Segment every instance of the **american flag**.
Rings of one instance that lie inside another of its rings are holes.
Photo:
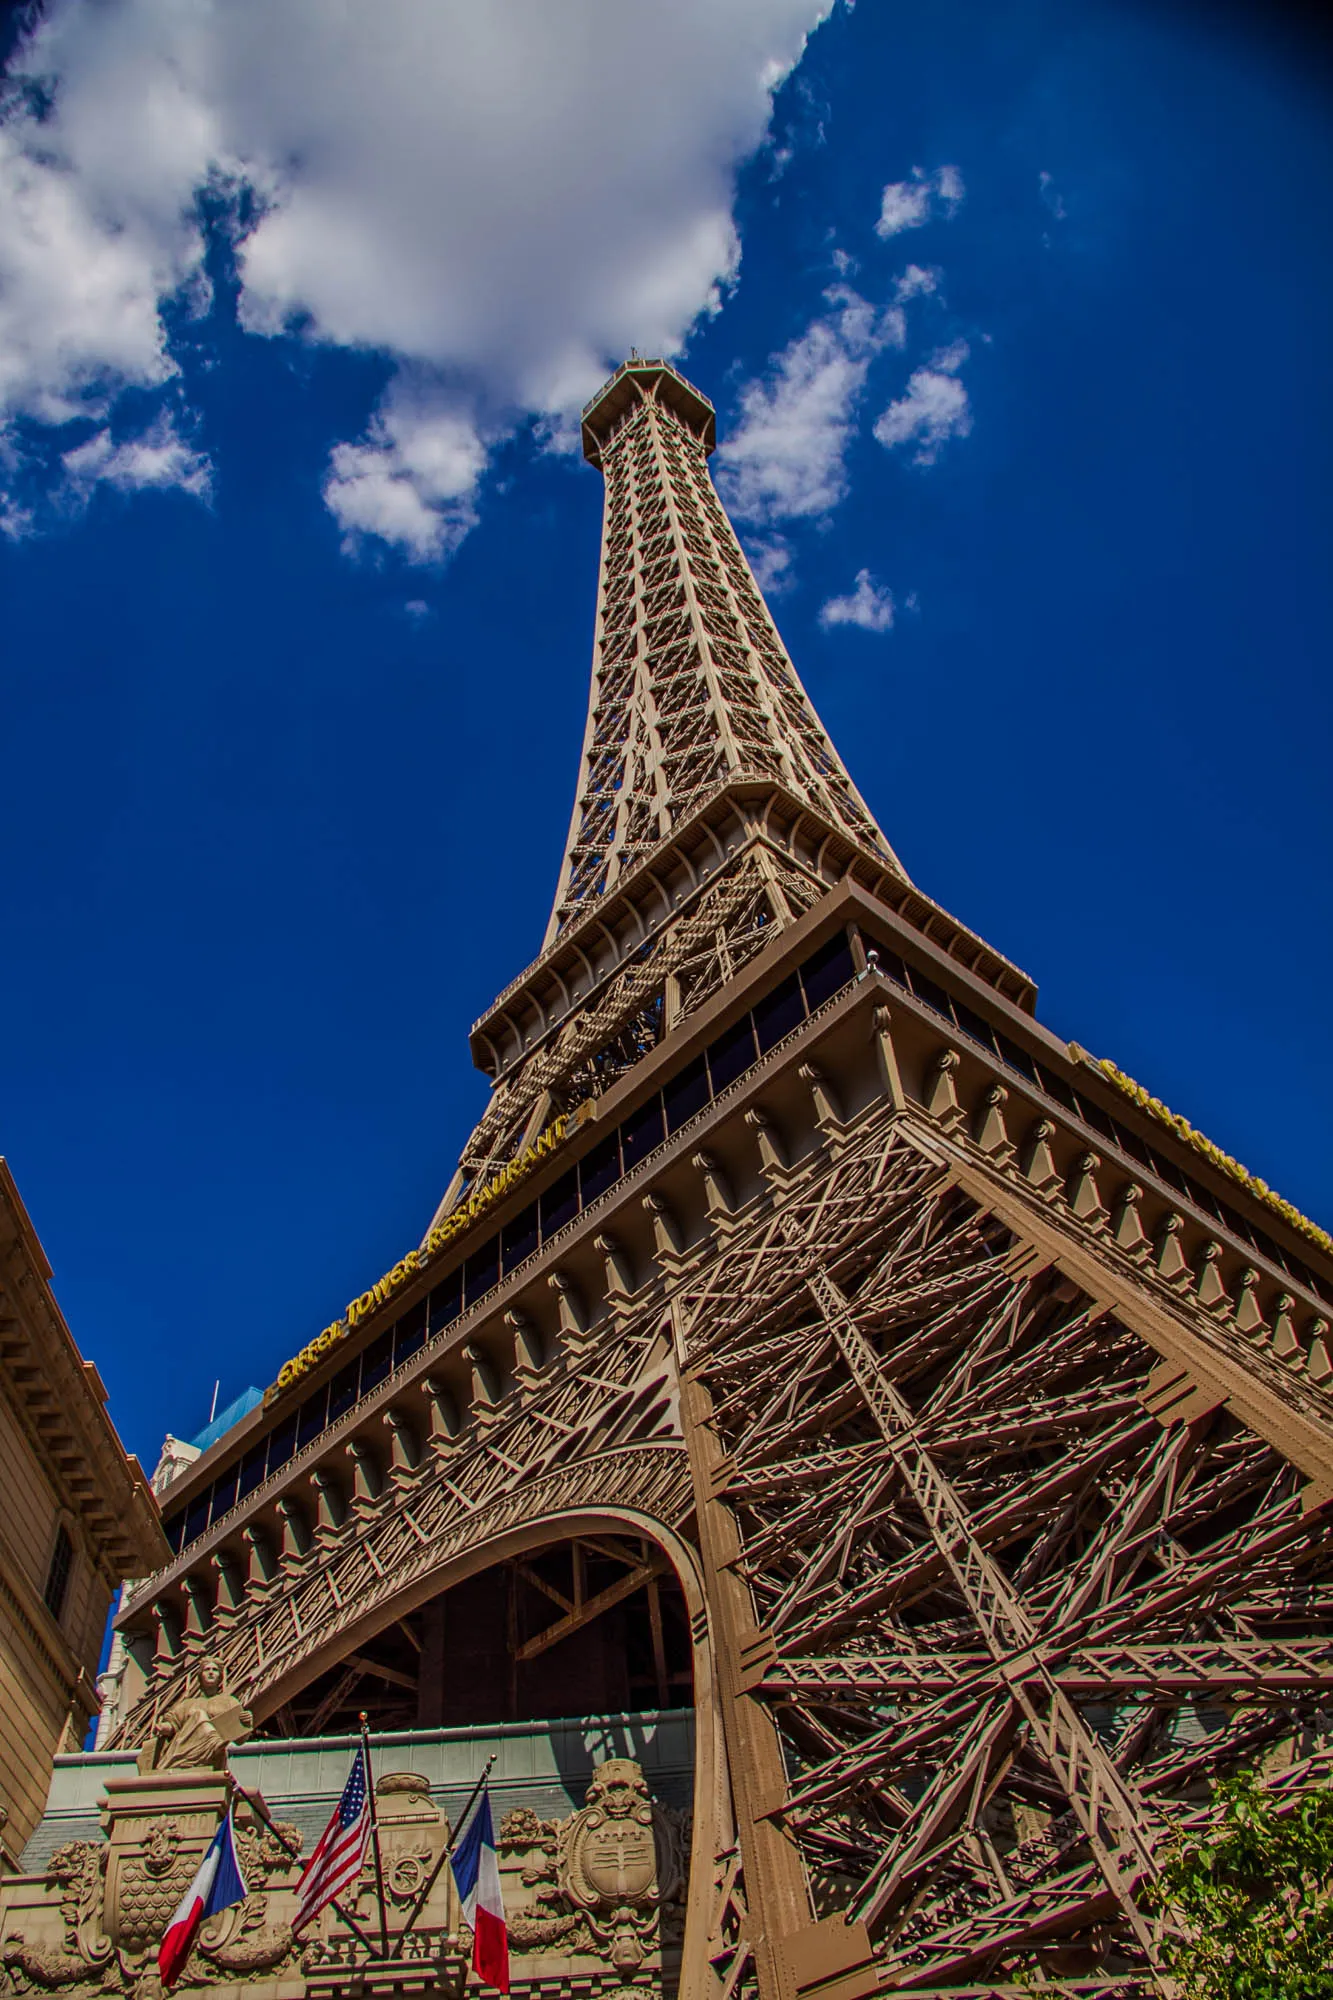
[[[297,1910],[290,1926],[293,1934],[299,1933],[326,1906],[359,1880],[364,1863],[371,1826],[366,1770],[363,1752],[358,1748],[342,1797],[315,1847],[297,1887]]]

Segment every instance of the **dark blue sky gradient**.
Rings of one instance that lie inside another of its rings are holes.
[[[775,132],[794,154],[778,174],[771,149],[742,175],[740,286],[682,359],[729,425],[740,385],[819,311],[835,243],[857,261],[850,283],[879,304],[908,260],[941,265],[947,303],[925,301],[908,349],[875,363],[845,502],[828,524],[794,531],[798,584],[773,607],[808,689],[905,865],[924,888],[1037,978],[1047,1024],[1114,1058],[1321,1222],[1333,1220],[1329,1041],[1330,244],[1333,126],[1322,85],[1290,52],[1252,40],[1244,20],[1059,3],[894,10],[864,3],[822,30],[780,98]],[[388,364],[237,333],[224,294],[186,359],[186,386],[219,472],[215,500],[99,494],[84,521],[1,551],[6,972],[0,984],[0,1139],[48,1252],[73,1333],[104,1373],[125,1441],[151,1464],[164,1432],[200,1429],[213,1390],[260,1383],[420,1235],[486,1095],[466,1053],[467,1025],[538,949],[560,858],[583,727],[600,521],[598,476],[521,438],[500,454],[476,529],[443,571],[345,559],[318,491],[330,444],[364,429]],[[920,469],[874,443],[869,425],[935,343],[967,338],[974,431]],[[872,231],[884,183],[956,161],[969,193],[957,217],[881,244]],[[818,609],[863,567],[918,607],[885,635],[818,627]]]

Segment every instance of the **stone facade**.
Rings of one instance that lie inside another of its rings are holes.
[[[376,1792],[387,1925],[387,1950],[382,1941],[374,1870],[370,1859],[347,1909],[360,1937],[329,1909],[297,1940],[289,1928],[304,1855],[312,1844],[293,1823],[275,1814],[267,1826],[243,1800],[236,1807],[237,1842],[250,1894],[203,1926],[176,1991],[206,1990],[218,2000],[300,2000],[307,1994],[349,1999],[374,1990],[462,1994],[469,1974],[470,1940],[444,1853],[452,1831],[424,1773],[391,1770],[378,1778]],[[689,1813],[653,1798],[640,1763],[622,1756],[595,1765],[582,1807],[550,1818],[524,1804],[500,1817],[499,1848],[514,1993],[611,1995],[629,1986],[646,1996],[675,1993],[689,1850]],[[155,2000],[157,1944],[218,1823],[230,1789],[226,1775],[206,1770],[139,1773],[126,1767],[109,1775],[102,1810],[103,1838],[63,1841],[39,1871],[13,1879],[0,1894],[0,1994],[61,1993],[74,2000],[121,1994]]]
[[[98,1704],[94,1680],[109,1604],[119,1583],[158,1565],[166,1552],[156,1506],[136,1461],[126,1456],[105,1409],[105,1392],[93,1364],[82,1359],[51,1291],[51,1271],[7,1165],[0,1159],[0,1629],[0,1873],[13,1869],[45,1803],[54,1753],[79,1747]]]

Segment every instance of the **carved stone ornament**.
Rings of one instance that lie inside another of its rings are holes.
[[[447,1817],[431,1801],[429,1780],[417,1772],[390,1772],[379,1778],[375,1789],[385,1893],[391,1907],[405,1915],[429,1878],[451,1831]],[[456,1902],[451,1906],[452,1872],[442,1867],[418,1922],[425,1929],[447,1926],[451,1916],[456,1920]],[[368,1870],[362,1881],[360,1904],[368,1910],[373,1897],[373,1878]]]
[[[140,2000],[158,2000],[156,1952],[165,1928],[193,1876],[226,1804],[226,1777],[198,1771],[190,1773],[115,1774],[108,1782],[105,1812],[106,1840],[69,1842],[54,1851],[45,1876],[16,1877],[0,1894],[0,1994],[58,1991],[68,2000],[125,1994]],[[293,1968],[300,1948],[290,1931],[291,1897],[300,1867],[301,1840],[294,1827],[279,1826],[277,1835],[256,1823],[241,1806],[235,1819],[236,1844],[249,1892],[245,1899],[204,1923],[180,1979],[181,1989],[266,1982]]]
[[[652,1804],[640,1766],[629,1759],[613,1759],[596,1766],[584,1808],[567,1822],[562,1843],[561,1887],[573,1902],[589,1910],[599,1910],[627,1905],[656,1904],[659,1898],[657,1857]]]
[[[8,1928],[0,1953],[4,1985],[11,1993],[94,1987],[102,1983],[104,1971],[115,1972],[112,1941],[102,1934],[103,1874],[107,1849],[100,1842],[74,1841],[54,1850],[48,1866],[48,1882],[59,1897],[60,1942],[30,1938],[26,1926]]]
[[[594,1943],[621,1975],[633,1975],[662,1941],[659,1917],[664,1906],[674,1914],[685,1876],[681,1822],[651,1799],[641,1767],[634,1760],[617,1758],[596,1765],[583,1809],[562,1825],[559,1847],[559,1883],[564,1896],[583,1912]]]

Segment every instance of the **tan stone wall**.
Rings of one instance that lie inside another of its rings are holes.
[[[0,1540],[10,1561],[18,1567],[39,1596],[45,1581],[55,1530],[57,1503],[45,1471],[12,1409],[0,1398],[0,1488],[5,1500]]]
[[[0,1803],[8,1810],[0,1841],[11,1863],[15,1862],[45,1806],[53,1754],[81,1747],[92,1694],[88,1662],[95,1664],[111,1595],[90,1560],[77,1522],[59,1507],[48,1472],[14,1412],[0,1399],[0,1489],[4,1502],[0,1523],[0,1717]],[[53,1619],[42,1598],[58,1524],[62,1519],[74,1550],[69,1580],[60,1620]]]
[[[9,1580],[0,1571],[0,1708],[10,1720],[0,1735],[0,1795],[9,1813],[0,1838],[15,1863],[44,1809],[50,1778],[52,1756],[61,1748],[70,1706],[69,1684],[53,1649],[43,1644],[31,1616],[25,1616],[10,1593]]]

